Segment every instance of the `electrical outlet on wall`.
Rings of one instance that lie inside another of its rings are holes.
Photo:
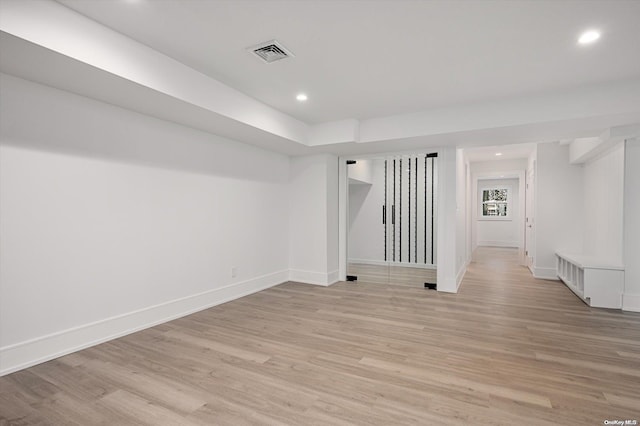
[[[237,277],[237,266],[235,266],[231,268],[231,277],[233,278]]]

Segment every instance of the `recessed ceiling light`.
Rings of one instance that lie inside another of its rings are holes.
[[[580,44],[589,44],[594,42],[600,38],[600,33],[594,30],[590,30],[583,33],[582,33],[578,40],[579,45]]]
[[[504,155],[500,152],[499,152],[494,155],[498,156],[500,156]]]
[[[296,97],[297,100],[302,102],[307,100],[308,98],[308,96],[307,95],[303,93],[299,93]]]

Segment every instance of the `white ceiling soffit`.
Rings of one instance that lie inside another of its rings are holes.
[[[505,98],[520,97],[637,77],[640,73],[640,56],[637,52],[640,41],[640,2],[623,0],[492,0],[470,1],[433,0],[384,0],[370,1],[348,0],[167,0],[116,0],[110,1],[58,0],[82,14],[290,115],[311,124],[342,120],[351,118],[360,120],[456,105],[483,103]],[[296,54],[294,59],[275,62],[267,68],[244,50],[249,46],[275,38]],[[581,32],[594,26],[603,33],[597,44],[578,47],[577,40]],[[308,93],[309,99],[302,108],[293,98],[299,90]]]
[[[602,155],[620,143],[628,139],[636,138],[640,136],[640,124],[611,127],[597,137],[591,137],[577,138],[569,143],[570,151],[570,164],[579,164],[586,163]]]
[[[299,155],[316,152],[351,153],[379,152],[450,144],[465,146],[484,143],[530,142],[534,132],[539,140],[547,134],[553,139],[589,136],[610,126],[640,121],[640,78],[630,79],[526,97],[512,97],[497,101],[429,109],[413,113],[361,119],[349,117],[325,123],[310,124],[292,117],[170,57],[83,16],[55,2],[47,0],[32,1],[4,0],[0,3],[0,51],[0,71],[90,97],[164,119],[291,155]],[[268,69],[284,61],[266,66],[253,59],[256,64]],[[202,2],[188,2],[192,6]]]
[[[267,149],[292,155],[302,155],[306,152],[306,146],[290,138],[284,137],[238,120],[232,119],[196,104],[162,92],[145,85],[99,69],[86,63],[71,59],[67,56],[0,31],[0,71],[5,73],[122,107],[158,118],[180,124],[210,133],[241,141]]]
[[[509,160],[527,159],[535,149],[536,144],[532,143],[521,143],[523,144],[509,145],[487,146],[471,148],[465,148],[464,152],[466,159],[470,162],[502,161]]]

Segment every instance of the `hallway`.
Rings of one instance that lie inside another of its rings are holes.
[[[640,419],[640,314],[615,310],[589,308],[560,281],[536,280],[527,268],[518,264],[517,249],[505,248],[479,247],[475,252],[456,299],[457,303],[469,303],[471,311],[464,314],[469,321],[475,316],[478,322],[472,325],[466,322],[467,330],[473,338],[483,342],[480,351],[487,351],[486,365],[499,377],[549,398],[551,411],[557,413],[568,424],[601,424],[606,419]],[[480,361],[479,352],[474,351],[473,359]]]

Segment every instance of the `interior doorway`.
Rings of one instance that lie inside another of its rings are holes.
[[[353,160],[348,160],[347,173],[347,277],[357,277],[358,282],[401,285],[420,287],[436,285],[437,245],[437,153],[421,153],[419,154],[391,155]]]
[[[533,210],[532,183],[527,190],[528,180],[532,180],[533,176],[527,174],[530,168],[530,162],[535,161],[536,143],[519,144],[463,148],[464,161],[469,165],[471,181],[468,197],[469,203],[468,212],[470,219],[468,223],[471,235],[470,253],[474,253],[478,247],[516,248],[520,266],[526,266],[528,261],[527,256],[528,245],[533,243],[533,234],[527,226],[527,218],[533,215],[528,212]]]

